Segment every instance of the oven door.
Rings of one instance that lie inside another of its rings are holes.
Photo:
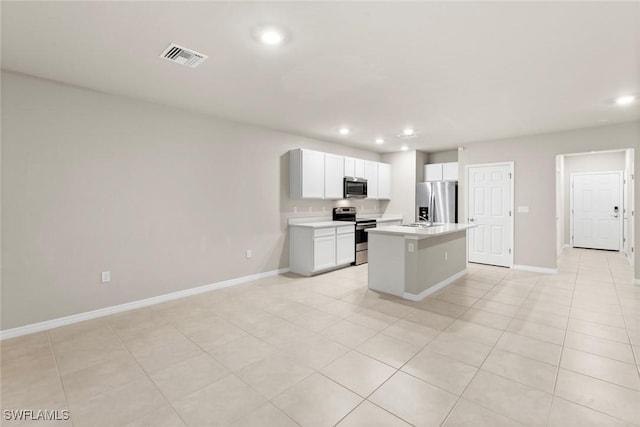
[[[367,198],[367,180],[362,178],[348,177],[344,177],[344,198]]]
[[[366,231],[367,229],[376,227],[376,222],[372,223],[356,224],[355,230],[355,248],[356,252],[363,251],[368,249],[368,235]]]

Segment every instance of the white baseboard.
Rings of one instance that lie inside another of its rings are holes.
[[[90,311],[14,328],[0,331],[0,340],[16,337],[71,324],[148,306],[211,291],[241,284],[264,278],[270,277],[289,272],[289,268],[285,268],[232,279],[224,281],[183,290],[153,297]]]
[[[432,294],[442,289],[451,283],[458,279],[462,277],[467,273],[467,269],[465,269],[447,278],[433,286],[425,290],[418,294],[413,294],[405,292],[402,297],[405,299],[413,301],[420,301]]]
[[[556,269],[539,267],[535,266],[519,265],[513,265],[513,269],[525,271],[538,273],[545,274],[551,274],[553,275],[558,274],[558,270]]]
[[[572,247],[570,244],[564,244],[562,247],[562,249],[568,249]]]

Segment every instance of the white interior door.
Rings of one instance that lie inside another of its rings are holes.
[[[469,166],[467,170],[468,193],[468,217],[470,222],[478,226],[469,230],[468,251],[468,260],[472,262],[510,267],[513,259],[511,246],[513,229],[511,213],[512,207],[512,188],[513,164],[501,164],[497,165],[487,165]]]
[[[622,194],[622,172],[602,172],[599,173],[572,174],[571,196],[572,200],[572,226],[573,246],[594,249],[620,250],[621,246],[622,223],[623,217]]]

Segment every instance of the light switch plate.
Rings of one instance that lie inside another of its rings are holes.
[[[518,206],[517,211],[519,213],[529,213],[529,207],[527,206]]]
[[[101,283],[107,283],[111,281],[110,271],[106,271],[101,273]]]

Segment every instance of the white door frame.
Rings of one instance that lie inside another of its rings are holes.
[[[619,252],[623,249],[624,225],[624,197],[625,199],[623,184],[623,179],[624,171],[600,171],[598,172],[576,172],[570,174],[570,184],[569,188],[570,206],[570,227],[571,239],[570,246],[574,249],[574,177],[577,176],[603,174],[617,174],[618,176],[619,189],[621,206],[619,208],[621,219],[619,227],[619,243],[617,251]]]
[[[470,185],[469,172],[470,168],[475,167],[509,166],[509,172],[511,177],[510,182],[510,219],[509,223],[510,231],[510,245],[509,268],[514,268],[514,256],[515,252],[514,241],[514,222],[515,212],[514,208],[515,170],[515,165],[514,161],[507,161],[505,162],[501,162],[477,164],[469,164],[465,165],[465,178],[466,182],[465,191],[465,213],[468,224],[469,222],[469,189]],[[469,258],[469,240],[467,237],[467,261]]]

